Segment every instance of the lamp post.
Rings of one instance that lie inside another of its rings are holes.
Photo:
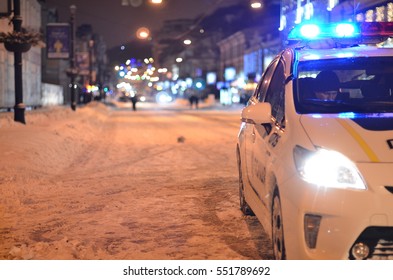
[[[75,65],[75,20],[76,6],[71,4],[70,9],[70,26],[71,30],[70,42],[71,46],[70,51],[70,64],[69,75],[71,79],[70,85],[71,105],[71,109],[75,111],[76,110],[76,106],[75,85],[75,78],[77,74],[77,71]]]
[[[14,63],[15,85],[15,96],[14,117],[14,121],[19,122],[25,124],[25,106],[23,102],[23,91],[22,68],[22,52],[19,50],[14,50]],[[20,12],[20,0],[13,0],[14,11],[14,15],[12,19],[13,27],[15,32],[21,32],[22,19]]]
[[[94,55],[94,40],[90,39],[88,43],[89,49],[89,85],[91,86],[95,84],[95,79],[93,77],[93,73]]]

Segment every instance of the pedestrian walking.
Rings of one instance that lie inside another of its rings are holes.
[[[195,104],[195,109],[199,109],[198,108],[199,99],[198,94],[194,89],[190,88],[186,91],[190,105],[191,110],[194,106]]]
[[[132,107],[133,111],[136,111],[136,104],[138,100],[137,95],[135,95],[131,97]]]

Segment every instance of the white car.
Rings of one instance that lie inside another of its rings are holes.
[[[297,41],[278,54],[265,71],[254,93],[241,113],[242,122],[238,136],[237,151],[239,178],[240,208],[245,215],[255,214],[272,240],[275,259],[393,259],[393,48],[388,37],[393,35],[393,25],[381,23],[364,23],[360,24],[308,25],[299,25],[290,35],[290,39]],[[318,98],[316,93],[325,87],[335,98]],[[329,72],[337,77],[331,81],[329,75],[322,77],[324,72]],[[300,36],[309,36],[305,40]],[[339,31],[335,36],[332,31]]]

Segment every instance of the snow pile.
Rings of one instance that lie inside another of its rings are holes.
[[[100,125],[108,116],[108,110],[105,105],[98,103],[92,103],[87,106],[73,111],[65,107],[49,107],[45,109],[31,112],[26,112],[26,125],[13,121],[13,113],[0,114],[0,126],[1,132],[0,141],[1,145],[0,150],[2,157],[0,164],[3,170],[18,169],[21,175],[31,176],[31,174],[23,174],[23,170],[32,166],[37,166],[32,171],[44,170],[47,172],[55,172],[61,167],[69,162],[74,154],[79,152],[87,147],[89,140],[93,137],[96,130]],[[45,153],[41,153],[44,148]]]

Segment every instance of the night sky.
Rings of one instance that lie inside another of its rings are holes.
[[[76,25],[87,24],[91,24],[93,28],[93,32],[103,36],[108,48],[110,48],[124,44],[135,39],[136,30],[140,27],[146,27],[152,30],[159,29],[162,24],[162,21],[167,19],[188,18],[192,19],[210,12],[217,4],[222,5],[228,5],[234,2],[247,1],[245,0],[162,0],[166,3],[161,6],[153,6],[146,0],[131,0],[131,2],[143,2],[141,6],[136,7],[122,5],[122,0],[46,0],[48,8],[58,8],[60,22],[68,22],[69,18],[69,7],[73,4],[77,5],[76,20]]]

